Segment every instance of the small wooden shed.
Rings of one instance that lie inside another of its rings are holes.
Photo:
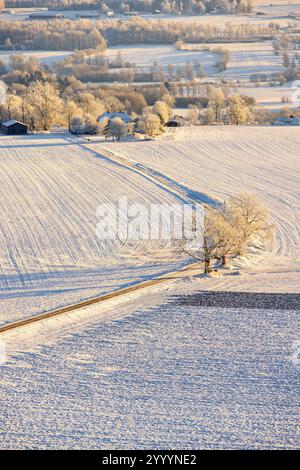
[[[8,135],[22,135],[27,134],[28,129],[27,125],[18,121],[14,120],[9,120],[9,121],[2,123],[2,132]]]

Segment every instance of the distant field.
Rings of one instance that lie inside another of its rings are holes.
[[[255,10],[265,13],[265,15],[272,16],[270,15],[286,17],[288,15],[292,12],[299,14],[300,12],[300,3],[294,2],[295,1],[290,2],[287,0],[276,0],[268,2],[263,2],[260,0],[255,0]]]
[[[234,76],[238,79],[249,79],[252,74],[270,74],[284,71],[284,67],[282,65],[282,59],[280,56],[276,56],[273,51],[272,44],[268,42],[266,43],[240,44],[228,45],[222,45],[222,47],[227,48],[230,52],[230,59],[224,76]]]
[[[219,48],[226,49],[230,53],[226,71],[221,73],[219,76],[223,76],[237,80],[244,81],[249,81],[251,74],[270,74],[278,72],[283,72],[284,68],[282,64],[282,59],[280,56],[276,56],[273,50],[272,44],[269,40],[264,42],[242,43],[209,43],[204,45],[202,44],[190,44],[187,46],[194,50],[190,51],[185,51],[185,54],[197,54],[197,48],[199,51],[199,61],[201,61],[200,55],[203,48],[210,48],[211,50]],[[216,69],[211,69],[211,73],[217,75],[220,73]]]
[[[62,60],[66,57],[71,54],[71,52],[65,51],[39,51],[41,52],[33,51],[4,51],[0,51],[0,58],[6,66],[9,65],[9,60],[11,55],[17,54],[21,54],[25,57],[32,57],[38,60],[44,64],[49,65],[53,64],[55,62]]]
[[[242,16],[236,15],[214,15],[192,16],[184,16],[180,17],[164,18],[174,21],[178,21],[183,22],[190,23],[194,22],[204,24],[208,24],[220,27],[224,26],[226,23],[239,24],[262,25],[266,25],[271,22],[277,23],[283,26],[287,25],[293,21],[292,19],[287,17],[283,17],[275,12],[270,12],[270,14],[262,15],[254,15],[256,14]]]
[[[112,47],[107,50],[106,55],[112,60],[116,57],[118,53],[121,53],[124,60],[130,62],[147,69],[154,63],[163,66],[166,71],[168,64],[179,65],[184,65],[188,63],[198,62],[204,67],[208,77],[215,77],[231,79],[242,81],[249,81],[252,74],[271,74],[284,71],[282,64],[282,58],[274,53],[271,42],[267,41],[266,42],[244,43],[226,43],[192,44],[188,46],[194,50],[178,50],[173,46],[158,45],[152,46],[147,45],[116,47]],[[212,49],[221,48],[229,50],[230,56],[226,71],[219,73],[216,64],[218,60],[218,55],[214,52],[206,51],[202,49],[206,47]]]
[[[189,23],[194,22],[221,26],[228,22],[236,24],[243,24],[247,23],[254,24],[267,24],[271,21],[283,25],[288,25],[293,19],[289,17],[290,12],[300,13],[300,3],[290,5],[287,1],[280,2],[280,0],[268,3],[261,3],[261,0],[258,0],[253,14],[245,15],[197,15],[194,16],[188,15],[177,16],[168,14],[155,15],[146,13],[140,15],[142,18],[147,19],[171,21],[177,21]],[[14,14],[2,14],[0,19],[19,20],[26,20],[30,14],[39,13],[47,14],[46,9],[22,8],[14,8]],[[76,20],[80,14],[84,14],[95,13],[92,11],[87,11],[69,10],[65,11],[57,10],[52,10],[51,13],[57,13],[62,14],[67,18]],[[116,13],[114,18],[121,20],[128,21],[129,17]],[[100,20],[111,21],[106,15],[102,15]],[[255,11],[263,12],[265,15],[255,15]]]
[[[112,47],[107,50],[105,54],[110,60],[115,59],[120,52],[125,62],[135,63],[138,67],[142,67],[148,70],[155,63],[167,70],[169,64],[176,66],[197,62],[201,64],[205,69],[207,76],[212,77],[217,76],[230,78],[243,81],[248,80],[252,74],[259,73],[264,73],[268,74],[283,71],[282,61],[281,57],[275,55],[270,42],[263,43],[223,43],[221,47],[230,51],[230,59],[226,71],[219,74],[216,64],[218,57],[216,53],[202,50],[203,44],[193,45],[194,49],[198,46],[199,50],[186,51],[177,50],[175,46],[169,45],[145,45]],[[67,57],[72,52],[64,51],[27,51],[25,52],[19,51],[13,52],[0,52],[0,58],[8,67],[9,63],[9,58],[11,54],[21,54],[27,57],[32,57],[40,61],[45,64],[50,65]],[[220,44],[215,43],[211,43],[206,45],[212,49],[220,47]]]
[[[214,74],[216,70],[215,65],[217,57],[215,53],[204,51],[178,51],[175,46],[170,45],[139,45],[136,46],[111,47],[106,52],[107,56],[112,59],[116,57],[118,53],[121,53],[124,60],[129,62],[134,63],[138,66],[149,68],[154,62],[167,68],[168,64],[181,65],[195,61],[200,62],[205,68],[208,74]]]
[[[276,111],[286,106],[290,108],[295,108],[299,107],[299,103],[292,103],[292,96],[293,91],[290,87],[286,86],[279,87],[265,86],[256,86],[250,87],[246,87],[239,87],[235,90],[241,94],[253,97],[256,99],[257,104],[261,105],[270,110]],[[290,101],[283,103],[281,98],[284,98]]]

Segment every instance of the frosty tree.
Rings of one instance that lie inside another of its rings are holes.
[[[190,242],[185,238],[184,243],[181,247],[181,251],[204,263],[204,272],[208,274],[211,270],[211,264],[213,260],[219,260],[224,267],[227,263],[228,257],[235,257],[239,255],[243,255],[248,247],[253,243],[264,243],[271,240],[274,234],[274,227],[269,221],[269,214],[267,210],[254,194],[242,193],[231,198],[221,206],[217,208],[206,207],[202,232],[202,239]]]
[[[225,215],[232,225],[232,226],[236,227],[237,245],[237,253],[240,255],[244,254],[247,247],[253,242],[264,243],[273,239],[275,229],[274,225],[269,222],[269,213],[258,198],[252,194],[246,193],[242,193],[230,198],[225,207]]]

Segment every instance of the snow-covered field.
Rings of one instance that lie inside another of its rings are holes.
[[[215,65],[217,58],[216,54],[208,51],[183,51],[177,50],[175,46],[171,45],[139,45],[137,46],[133,46],[111,47],[106,51],[106,55],[112,60],[116,57],[118,53],[121,53],[124,60],[142,67],[149,67],[156,63],[162,65],[166,68],[169,64],[178,65],[183,65],[189,62],[200,62],[205,67],[206,71],[209,75],[213,75],[216,72]]]
[[[206,45],[201,44],[195,45],[196,44],[189,45],[195,52],[196,47],[200,50],[206,47],[212,50],[222,47],[221,48],[229,51],[229,59],[226,70],[220,74],[217,69],[210,71],[211,75],[215,75],[242,81],[249,81],[252,74],[268,74],[283,72],[284,68],[282,64],[282,59],[280,56],[276,56],[273,50],[272,44],[269,40],[264,42],[242,43],[210,43]]]
[[[300,233],[299,226],[300,214],[299,203],[300,189],[299,164],[300,134],[298,128],[254,127],[198,127],[178,129],[173,135],[174,141],[169,141],[123,144],[116,146],[110,144],[106,145],[110,150],[133,161],[151,173],[164,178],[169,181],[186,196],[192,196],[203,201],[203,195],[223,200],[231,194],[243,191],[251,192],[259,196],[269,209],[277,229],[276,240],[272,251],[264,261],[274,270],[274,265],[285,267],[299,268],[300,252]]]
[[[296,23],[297,24],[298,19],[288,17],[288,13],[285,11],[291,11],[291,7],[290,9],[284,9],[284,14],[276,12],[275,8],[274,13],[270,10],[267,14],[260,16],[261,15],[256,16],[255,14],[249,15],[207,15],[193,16],[187,15],[179,16],[163,15],[159,17],[163,20],[172,21],[187,23],[191,23],[208,24],[213,26],[222,27],[227,23],[231,23],[235,25],[240,24],[246,24],[264,26],[262,25],[267,25],[271,22],[285,26]],[[256,9],[260,10],[259,8]]]
[[[155,15],[146,13],[140,15],[143,19],[148,20],[174,21],[178,22],[208,24],[217,26],[221,26],[226,23],[241,24],[246,24],[246,23],[263,25],[271,22],[278,23],[284,26],[298,21],[297,19],[288,16],[291,11],[299,13],[299,4],[289,5],[287,1],[285,0],[285,4],[277,5],[275,1],[272,8],[270,5],[256,5],[255,11],[259,11],[265,13],[261,17],[254,14],[246,15],[232,15],[228,14],[222,15],[198,15],[194,16],[190,15],[175,16],[171,14],[165,14]],[[41,14],[48,15],[44,8],[14,8],[12,13],[7,13],[1,14],[1,19],[12,21],[12,20],[23,21],[28,19],[30,14]],[[93,14],[95,12],[89,11],[68,10],[66,11],[56,10],[51,10],[51,14],[63,14],[65,18],[77,20],[79,15]],[[114,19],[122,21],[128,21],[129,17],[116,13]],[[110,21],[112,20],[105,15],[101,15],[101,20]]]
[[[80,144],[78,140],[60,136],[30,136],[23,138],[0,137],[0,151],[1,197],[2,203],[0,253],[1,319],[3,323],[104,293],[133,282],[137,282],[172,268],[178,261],[172,252],[152,246],[144,246],[136,253],[127,246],[116,254],[109,245],[98,240],[95,233],[97,220],[96,209],[103,202],[117,202],[119,196],[126,194],[131,202],[160,202],[173,203],[177,200],[221,200],[239,191],[250,191],[259,196],[269,208],[277,228],[276,241],[272,250],[265,255],[256,269],[273,273],[287,271],[297,279],[299,271],[299,158],[300,138],[298,128],[244,127],[196,128],[178,129],[173,140],[150,142],[111,144],[97,143],[97,139],[90,144]],[[129,168],[100,155],[107,150],[137,164],[137,168]],[[282,289],[275,276],[275,291]],[[245,267],[253,269],[252,262]]]
[[[286,17],[290,15],[292,12],[298,16],[300,13],[300,3],[292,1],[282,0],[273,1],[270,3],[267,2],[261,3],[261,0],[257,0],[255,7],[255,10],[263,13],[268,16]],[[297,21],[297,18],[290,17],[290,22]]]
[[[271,111],[277,111],[281,109],[286,106],[290,108],[299,108],[299,103],[293,101],[293,97],[294,89],[288,86],[282,86],[278,87],[274,86],[246,86],[244,87],[237,87],[236,90],[238,93],[252,97],[254,97],[256,101],[259,105],[263,106]],[[288,101],[284,103],[282,101],[283,97]]]
[[[93,150],[79,144],[78,140],[56,136],[28,136],[24,138],[0,137],[0,189],[2,205],[0,223],[0,285],[1,305],[0,324],[12,320],[100,294],[165,271],[176,262],[162,250],[144,245],[136,254],[127,245],[116,255],[111,244],[103,243],[96,238],[96,225],[99,220],[96,215],[97,207],[103,203],[117,203],[119,196],[127,195],[129,201],[147,204],[160,202],[175,203],[176,197],[141,176],[109,161]]]
[[[179,264],[169,250],[156,251],[146,244],[141,251],[115,254],[95,237],[96,207],[102,202],[114,201],[126,193],[132,201],[173,203],[179,200],[221,200],[239,191],[250,191],[258,195],[269,208],[277,230],[275,243],[265,255],[241,259],[215,277],[183,277],[57,317],[1,334],[0,347],[8,355],[0,368],[0,449],[73,448],[113,449],[136,448],[251,448],[298,449],[299,370],[292,358],[293,343],[299,339],[299,294],[300,250],[299,169],[300,137],[298,128],[242,127],[191,128],[177,129],[162,141],[113,144],[98,142],[96,137],[89,143],[63,136],[0,137],[0,191],[2,204],[0,237],[1,323],[101,293],[157,274]],[[257,297],[257,292],[274,294]]]
[[[230,51],[230,57],[226,71],[223,75],[227,76],[235,76],[240,80],[247,79],[248,81],[252,74],[268,74],[285,71],[282,65],[282,58],[275,55],[272,46],[271,42],[264,42],[260,43],[254,43],[244,44],[240,43],[234,44],[225,44],[221,46]]]
[[[167,296],[161,292],[150,292],[126,304],[110,306],[89,328],[77,317],[76,329],[66,331],[66,321],[57,323],[54,331],[46,324],[7,335],[4,340],[15,352],[1,368],[0,447],[4,449],[71,449],[167,449],[219,448],[224,449],[294,449],[298,448],[299,371],[292,362],[292,346],[299,323],[295,310],[256,308],[253,303],[247,308],[227,307],[225,301],[212,307],[194,306],[193,298]],[[34,335],[44,345],[32,348]],[[27,342],[31,346],[26,349],[21,343],[29,335]],[[186,293],[186,286],[172,293]]]
[[[182,65],[195,62],[199,63],[204,67],[208,77],[224,77],[241,81],[249,81],[251,74],[270,74],[284,71],[282,64],[282,58],[275,55],[271,43],[268,41],[265,42],[251,43],[227,43],[219,44],[215,43],[191,45],[194,50],[177,50],[175,46],[156,45],[152,46],[146,45],[114,47],[108,49],[106,54],[110,59],[114,59],[120,52],[124,60],[142,67],[148,68],[155,63],[162,66],[166,69],[169,64],[178,65]],[[218,55],[214,52],[206,51],[201,49],[208,47],[212,50],[219,48],[227,49],[230,53],[230,57],[226,71],[220,74],[216,66],[218,59]]]
[[[25,58],[32,57],[38,60],[44,64],[51,66],[55,62],[61,61],[72,53],[68,51],[25,51],[27,52],[21,51],[0,51],[0,59],[4,64],[5,66],[9,66],[10,60],[10,56],[15,54],[24,56]]]

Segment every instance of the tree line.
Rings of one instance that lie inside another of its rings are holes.
[[[228,23],[219,27],[212,25],[193,22],[188,25],[184,22],[149,20],[135,17],[128,20],[121,21],[117,20],[97,21],[92,21],[88,19],[82,19],[75,21],[66,19],[62,20],[34,21],[8,21],[0,20],[0,46],[7,49],[24,50],[74,50],[93,49],[105,50],[107,45],[132,44],[173,44],[180,40],[191,43],[228,42],[253,41],[253,36],[257,40],[272,39],[278,30],[273,24],[267,25],[234,24]]]
[[[7,8],[28,7],[47,7],[50,9],[60,9],[64,10],[73,9],[78,9],[93,10],[105,12],[110,9],[116,12],[126,14],[134,11],[151,13],[156,12],[175,14],[181,15],[186,13],[193,14],[203,14],[211,12],[217,7],[223,7],[225,12],[230,13],[250,12],[254,9],[252,0],[126,0],[122,2],[118,0],[100,0],[96,1],[88,0],[5,0],[5,4]]]
[[[6,21],[0,20],[0,45],[7,50],[13,49],[18,50],[65,50],[69,51],[85,49],[92,49],[105,50],[107,46],[106,42],[98,28],[95,28],[93,24],[90,20],[80,20],[76,22],[71,20],[35,21]]]
[[[105,130],[97,121],[98,117],[105,112],[126,112],[131,115],[133,120],[140,120],[139,128],[146,131],[151,135],[161,132],[165,124],[171,115],[171,106],[175,103],[163,87],[154,104],[150,108],[143,94],[135,88],[120,85],[116,87],[100,87],[96,86],[86,87],[73,76],[63,77],[58,77],[42,66],[37,60],[14,54],[11,58],[11,70],[1,75],[1,62],[0,66],[0,77],[6,84],[7,88],[6,99],[0,106],[0,121],[4,122],[11,119],[19,120],[27,124],[31,131],[48,130],[55,124],[63,126],[76,133],[86,133],[95,134]]]

